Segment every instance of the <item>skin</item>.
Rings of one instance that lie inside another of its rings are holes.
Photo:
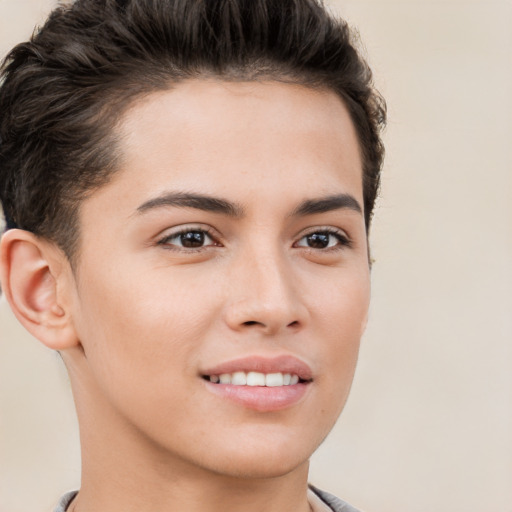
[[[308,460],[331,429],[345,404],[355,369],[360,339],[366,324],[370,293],[367,239],[362,211],[343,204],[319,213],[296,213],[304,202],[348,194],[363,209],[362,168],[356,133],[344,104],[333,92],[280,83],[229,83],[199,80],[181,83],[169,91],[153,94],[133,104],[119,127],[121,165],[111,182],[84,200],[80,210],[81,242],[76,268],[72,269],[60,250],[19,230],[8,231],[3,240],[3,286],[18,318],[47,345],[60,350],[69,371],[79,418],[83,456],[82,487],[73,512],[92,510],[108,512],[183,510],[309,511],[306,497]],[[233,359],[254,355],[268,357],[290,354],[309,365],[314,376],[303,397],[289,408],[268,412],[251,409],[211,393],[201,377],[204,370]],[[163,195],[185,193],[219,198],[236,206],[233,213],[163,203]],[[202,247],[186,248],[177,233],[209,231]],[[16,269],[24,262],[39,277],[28,282]],[[311,233],[321,233],[329,247],[311,246]]]

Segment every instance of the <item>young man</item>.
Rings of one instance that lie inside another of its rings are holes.
[[[7,58],[0,95],[0,195],[8,226],[1,243],[1,285],[18,320],[44,344],[60,353],[69,372],[79,419],[82,449],[82,484],[79,492],[66,495],[56,510],[75,512],[251,511],[288,512],[356,510],[327,493],[308,487],[308,460],[333,426],[346,401],[355,368],[360,338],[365,328],[370,292],[367,234],[377,190],[383,151],[379,135],[385,116],[383,102],[372,86],[370,70],[354,49],[346,23],[331,18],[316,0],[82,0],[56,10],[32,40],[15,48]]]

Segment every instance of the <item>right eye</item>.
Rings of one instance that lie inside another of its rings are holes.
[[[208,232],[207,230],[201,229],[188,229],[188,228],[166,236],[157,242],[160,245],[174,247],[180,250],[193,249],[199,249],[211,246],[219,245]]]

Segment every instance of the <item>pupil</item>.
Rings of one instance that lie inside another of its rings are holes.
[[[184,247],[191,248],[200,247],[204,245],[204,241],[205,237],[204,233],[199,231],[190,231],[181,235],[181,242]]]
[[[331,235],[324,233],[315,233],[313,234],[312,234],[307,237],[308,245],[313,248],[324,248],[328,246],[329,244],[329,236]]]

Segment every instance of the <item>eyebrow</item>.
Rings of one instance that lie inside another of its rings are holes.
[[[350,194],[338,194],[335,195],[314,199],[307,200],[303,202],[292,212],[292,216],[304,216],[323,213],[340,209],[348,209],[356,212],[362,214],[362,208],[359,202]]]
[[[170,192],[149,200],[145,202],[136,209],[139,214],[156,208],[165,207],[192,208],[210,212],[218,213],[233,217],[241,217],[245,214],[242,206],[232,202],[223,199],[195,193],[177,192]]]
[[[150,210],[163,207],[191,208],[210,212],[223,214],[232,217],[239,218],[244,216],[244,208],[239,204],[224,199],[196,193],[176,192],[169,192],[145,202],[137,208],[137,213],[143,213]],[[291,213],[291,216],[304,216],[323,213],[340,209],[349,209],[362,214],[362,209],[358,201],[351,194],[339,194],[325,197],[305,200]]]

